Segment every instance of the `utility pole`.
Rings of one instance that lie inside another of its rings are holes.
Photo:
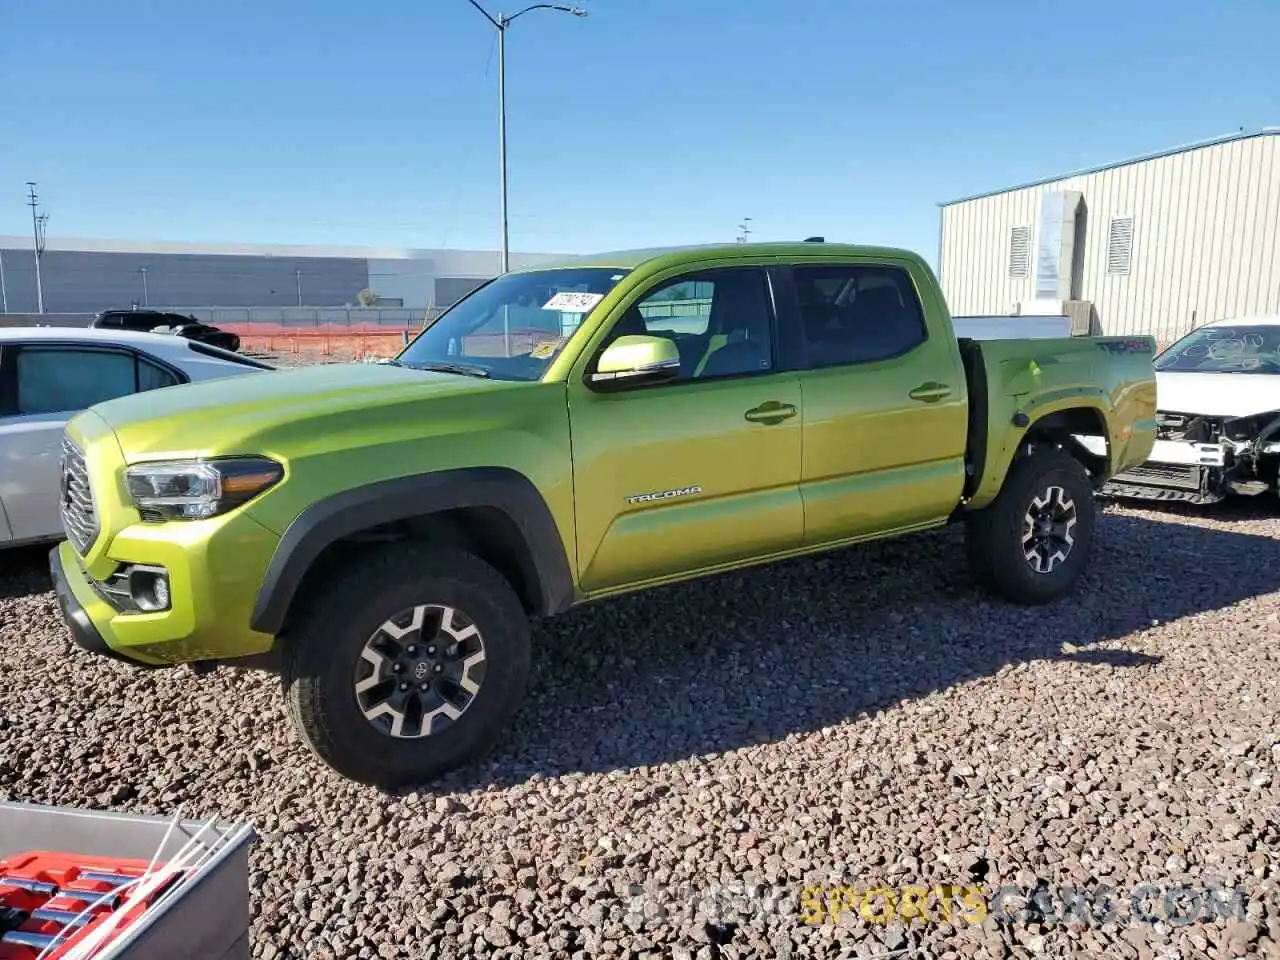
[[[301,280],[302,272],[300,268],[295,269],[297,288],[297,306],[301,308],[303,304],[302,297],[302,289]]]
[[[28,181],[27,185],[29,189],[28,205],[32,208],[33,229],[35,260],[35,273],[37,296],[37,312],[41,314],[45,312],[44,307],[41,272],[41,260],[45,247],[45,232],[48,215],[38,213],[39,200],[36,191],[36,183]]]
[[[7,294],[5,282],[3,259],[3,251],[0,251],[0,314],[8,314],[7,301]]]
[[[509,271],[508,188],[506,132],[505,62],[505,35],[507,27],[519,16],[537,9],[546,9],[568,13],[580,17],[586,17],[589,12],[578,7],[551,3],[535,3],[509,16],[499,13],[491,15],[475,0],[468,0],[489,22],[498,32],[499,138],[501,188],[501,229],[502,233],[501,274]]]
[[[747,216],[739,226],[739,234],[736,240],[737,243],[742,244],[746,243],[751,232],[750,223],[752,218]]]
[[[143,293],[143,303],[144,307],[149,307],[149,295],[147,281],[147,267],[140,267],[138,271],[140,273]]]

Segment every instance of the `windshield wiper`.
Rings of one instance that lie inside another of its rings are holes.
[[[472,365],[448,362],[431,362],[407,364],[395,361],[399,365],[427,371],[446,372],[481,378],[490,378],[490,373],[486,368]]]

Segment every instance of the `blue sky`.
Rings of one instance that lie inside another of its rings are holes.
[[[1280,2],[1236,0],[1210,6],[1183,0],[965,0],[922,0],[901,6],[838,0],[581,0],[589,18],[535,10],[510,27],[507,46],[511,243],[514,250],[567,251],[732,239],[743,216],[753,218],[753,239],[826,237],[909,246],[934,258],[940,200],[1216,135],[1280,123]],[[0,234],[30,231],[24,181],[39,180],[50,235],[256,242],[495,247],[499,242],[495,30],[464,0],[142,2],[138,0],[0,0]]]

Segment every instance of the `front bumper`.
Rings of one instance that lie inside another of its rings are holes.
[[[85,650],[140,666],[161,666],[200,661],[235,660],[266,654],[273,648],[274,637],[250,629],[249,620],[256,590],[277,538],[251,519],[243,515],[214,531],[209,539],[194,543],[183,542],[197,533],[188,526],[164,531],[170,536],[161,536],[162,527],[125,530],[113,538],[109,551],[111,566],[122,571],[141,565],[167,572],[172,605],[157,612],[144,611],[130,603],[117,575],[96,579],[66,539],[51,552],[50,565],[59,605],[76,643]]]
[[[89,614],[86,605],[92,605],[95,599],[91,591],[85,592],[88,585],[82,574],[76,581],[83,587],[79,594],[72,586],[64,566],[63,547],[68,545],[64,542],[51,550],[49,556],[50,570],[58,606],[76,645],[90,653],[128,663],[134,666],[151,667],[156,665],[142,662],[120,654],[108,645]]]
[[[1270,486],[1256,477],[1237,460],[1233,451],[1223,444],[1164,440],[1156,440],[1150,457],[1144,463],[1115,475],[1102,488],[1103,495],[1121,498],[1187,502],[1195,504],[1212,504],[1237,494],[1252,495],[1264,492]]]

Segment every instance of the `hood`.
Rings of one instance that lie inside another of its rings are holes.
[[[1280,410],[1280,374],[1156,372],[1158,407],[1159,411],[1223,417],[1240,417]]]
[[[214,456],[241,449],[258,438],[309,429],[319,421],[326,432],[367,428],[399,407],[431,399],[500,393],[536,384],[495,380],[381,364],[349,363],[276,370],[180,385],[116,398],[89,408],[112,428],[127,456],[149,455]]]

